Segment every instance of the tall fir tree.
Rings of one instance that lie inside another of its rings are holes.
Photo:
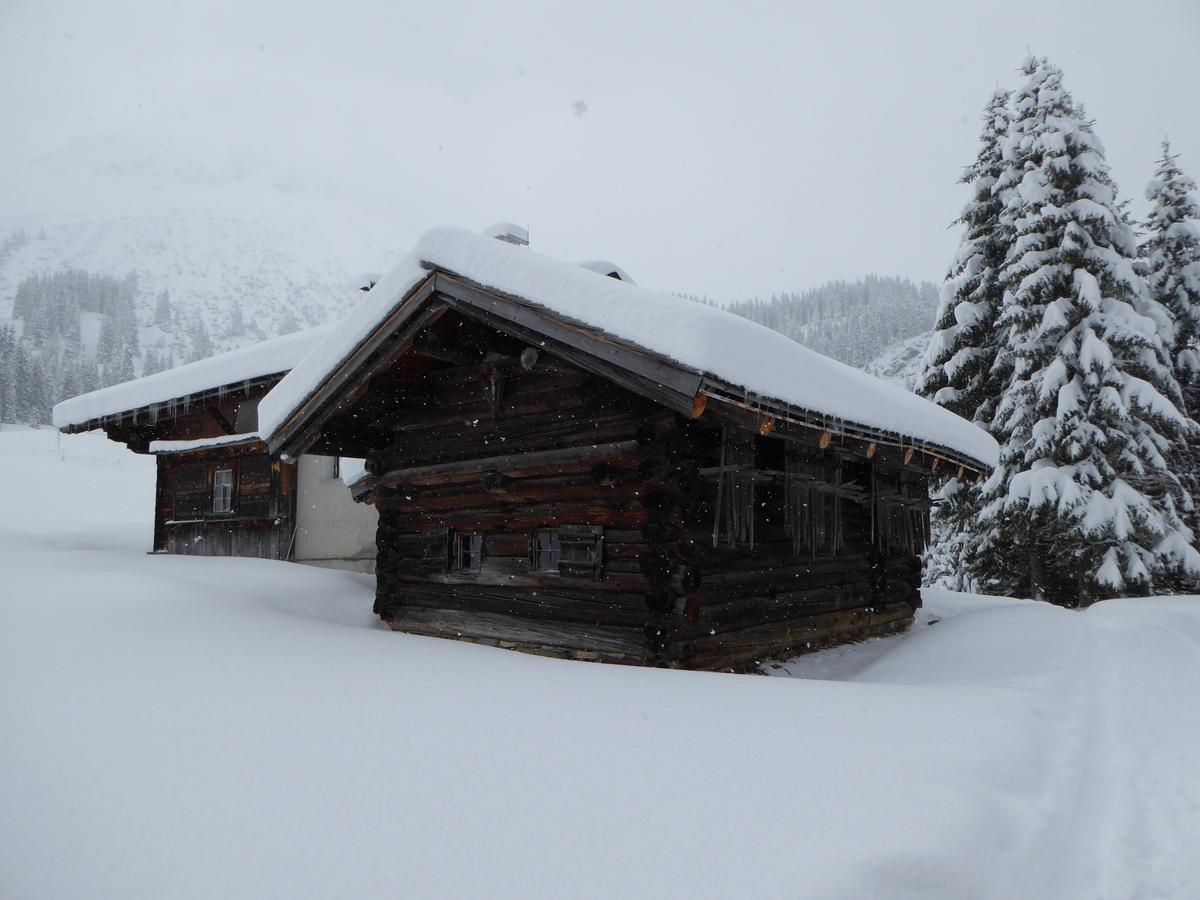
[[[17,421],[16,382],[16,359],[17,343],[13,326],[0,326],[0,423],[13,423]]]
[[[1172,320],[1171,349],[1176,377],[1182,390],[1185,410],[1193,420],[1200,416],[1200,206],[1195,197],[1196,183],[1178,167],[1178,156],[1171,153],[1169,141],[1164,139],[1155,175],[1145,191],[1152,208],[1144,224],[1145,238],[1138,249],[1152,299],[1167,310]],[[1172,455],[1174,466],[1190,494],[1193,508],[1190,522],[1195,532],[1200,522],[1200,454],[1194,446],[1176,445]]]
[[[941,290],[935,330],[924,359],[916,392],[983,427],[989,427],[1006,377],[995,361],[1002,334],[995,324],[1003,296],[998,274],[1008,248],[1001,221],[1002,203],[993,189],[1004,168],[1002,150],[1009,124],[1008,93],[996,91],[985,108],[978,156],[960,180],[971,188],[972,196],[955,223],[965,227],[963,238]],[[938,502],[932,517],[932,541],[925,560],[925,582],[960,590],[968,589],[967,575],[970,555],[975,545],[972,534],[979,507],[979,488],[952,477],[939,485]]]
[[[246,329],[244,314],[239,300],[235,297],[230,310],[229,327],[228,332],[229,336],[238,337],[245,335]]]
[[[1001,463],[983,487],[979,552],[973,559],[973,575],[991,592],[1042,597],[1069,605],[1084,605],[1105,596],[1169,590],[1200,576],[1200,558],[1180,514],[1182,490],[1167,461],[1172,441],[1186,439],[1192,422],[1179,410],[1182,400],[1156,320],[1137,309],[1148,301],[1144,282],[1135,269],[1136,241],[1117,199],[1102,146],[1083,112],[1063,87],[1061,70],[1042,59],[1029,59],[1024,66],[1025,83],[1013,99],[1013,117],[1004,146],[1005,169],[996,185],[1012,240],[1000,276],[1005,292],[998,325],[1008,333],[997,364],[1011,366],[1012,378],[996,410],[992,430],[1001,443]]]
[[[164,288],[157,297],[155,307],[154,320],[155,324],[162,328],[170,327],[172,320],[172,308],[168,291]]]
[[[121,361],[116,367],[113,376],[113,383],[122,383],[133,380],[136,376],[134,351],[132,347],[127,344],[124,349]]]
[[[191,352],[187,361],[192,362],[207,358],[213,355],[214,349],[209,331],[202,317],[197,314],[190,324],[188,331],[191,341]]]
[[[41,356],[31,359],[30,369],[31,375],[31,383],[29,391],[30,403],[27,420],[29,425],[51,425],[54,387],[49,367],[46,360]]]
[[[39,396],[40,392],[35,380],[37,374],[32,359],[19,342],[15,348],[13,368],[14,399],[13,406],[14,412],[12,420],[17,423],[32,425],[39,424],[40,414],[38,410]]]

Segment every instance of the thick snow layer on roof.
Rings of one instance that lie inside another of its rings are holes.
[[[576,265],[594,272],[610,277],[615,277],[629,284],[636,284],[633,278],[621,267],[611,261],[599,259],[577,261]]]
[[[528,245],[529,237],[527,229],[520,225],[510,222],[501,222],[490,226],[483,230],[482,234],[486,237],[524,245]]]
[[[324,325],[272,339],[62,401],[53,408],[53,423],[59,428],[83,424],[99,417],[125,412],[250,379],[288,371],[324,336],[330,333],[331,326]]]
[[[253,432],[187,440],[160,440],[150,442],[149,452],[153,454],[166,453],[177,453],[211,448],[242,443],[257,442],[262,440],[257,432]]]
[[[341,457],[340,462],[339,471],[341,479],[347,486],[352,487],[367,475],[364,459],[351,457]]]
[[[363,302],[259,404],[260,433],[269,437],[376,326],[428,274],[421,262],[533,303],[752,392],[813,412],[949,448],[991,467],[998,461],[998,448],[993,438],[977,426],[899,387],[821,355],[772,330],[721,309],[626,283],[532,251],[459,229],[444,228],[427,231],[404,260],[364,298]]]

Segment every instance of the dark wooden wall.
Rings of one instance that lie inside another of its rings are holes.
[[[467,638],[629,662],[644,660],[647,582],[637,563],[647,544],[642,528],[655,517],[636,472],[639,461],[637,430],[648,419],[667,419],[654,406],[562,365],[543,360],[530,371],[515,365],[503,373],[503,392],[494,404],[488,367],[466,366],[433,372],[418,379],[426,407],[407,414],[392,446],[371,458],[372,468],[384,475],[374,497],[380,514],[377,542],[377,612],[394,627],[412,632]],[[588,525],[602,528],[603,566],[571,577],[537,570],[530,553],[535,531],[559,526]],[[479,571],[452,572],[448,557],[454,536],[481,535],[483,557]]]
[[[209,556],[240,556],[279,559],[290,558],[295,519],[295,466],[273,460],[260,445],[251,451],[239,446],[158,456],[154,551]],[[229,513],[212,512],[213,473],[220,468],[234,470],[233,506]]]
[[[377,379],[361,405],[380,414],[373,426],[389,435],[368,458],[379,513],[376,612],[398,631],[472,640],[543,653],[640,664],[670,664],[701,668],[749,667],[764,659],[906,626],[919,602],[919,554],[924,512],[925,477],[901,465],[818,445],[819,434],[787,438],[740,432],[713,417],[692,421],[545,355],[518,364],[510,347],[496,362],[466,362],[428,371],[412,367]],[[576,562],[551,573],[539,570],[534,552],[538,531],[560,526],[598,530],[599,565]],[[914,500],[894,515],[888,492]]]
[[[682,491],[683,528],[665,550],[673,555],[664,563],[685,574],[671,586],[671,615],[663,616],[662,657],[691,668],[746,667],[759,661],[906,627],[920,603],[919,589],[926,511],[924,477],[897,464],[848,454],[840,447],[819,448],[817,432],[808,441],[741,433],[754,449],[730,472],[731,452],[721,458],[722,429],[687,425],[684,439],[664,442],[663,453],[690,486]],[[893,513],[892,492],[914,500]],[[742,504],[741,516],[734,515],[734,501]]]

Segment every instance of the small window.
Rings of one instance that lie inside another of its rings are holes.
[[[477,572],[481,571],[483,556],[482,535],[453,532],[451,536],[449,568],[451,572]]]
[[[598,526],[564,526],[558,528],[559,548],[559,561],[558,570],[563,576],[589,578],[599,577],[602,564],[603,528]]]
[[[218,514],[231,512],[232,508],[233,482],[233,469],[218,469],[214,471],[213,481],[212,504],[212,512]]]
[[[543,529],[535,532],[533,546],[534,557],[533,562],[535,570],[545,572],[558,572],[561,555],[561,545],[558,529]]]

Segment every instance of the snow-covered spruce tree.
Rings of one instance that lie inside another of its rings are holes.
[[[996,91],[985,108],[978,156],[960,180],[972,189],[972,196],[955,223],[965,227],[963,238],[941,289],[935,330],[924,358],[916,392],[983,427],[989,427],[1007,376],[995,365],[1002,332],[995,326],[1002,296],[998,273],[1006,255],[1007,243],[1001,224],[1002,204],[993,189],[1004,167],[1002,148],[1009,124],[1008,92]],[[969,556],[976,543],[973,534],[979,507],[979,487],[951,478],[938,485],[938,504],[932,512],[932,541],[925,558],[925,582],[959,590],[968,589]]]
[[[1138,248],[1152,300],[1167,310],[1173,322],[1170,347],[1176,376],[1181,388],[1186,412],[1194,421],[1200,414],[1200,204],[1195,200],[1196,183],[1177,166],[1178,155],[1171,155],[1169,142],[1164,140],[1155,176],[1146,189],[1146,196],[1152,205],[1145,226],[1145,238]],[[1189,522],[1196,531],[1196,510],[1200,509],[1200,464],[1195,447],[1176,446],[1172,455],[1173,465],[1191,496],[1193,515]]]
[[[1001,442],[1001,463],[982,488],[980,552],[973,557],[973,573],[984,590],[1050,599],[1068,605],[1084,605],[1106,596],[1170,590],[1200,575],[1200,557],[1179,514],[1182,491],[1166,460],[1172,441],[1186,438],[1192,422],[1179,409],[1182,402],[1156,319],[1137,310],[1147,299],[1145,283],[1135,269],[1136,240],[1118,203],[1102,146],[1082,111],[1063,88],[1061,71],[1043,58],[1025,62],[1026,82],[1013,99],[1013,116],[1004,147],[1006,168],[996,185],[1012,240],[1000,277],[1005,290],[998,325],[1008,333],[998,363],[1012,366],[1012,378],[998,406],[991,430]]]

